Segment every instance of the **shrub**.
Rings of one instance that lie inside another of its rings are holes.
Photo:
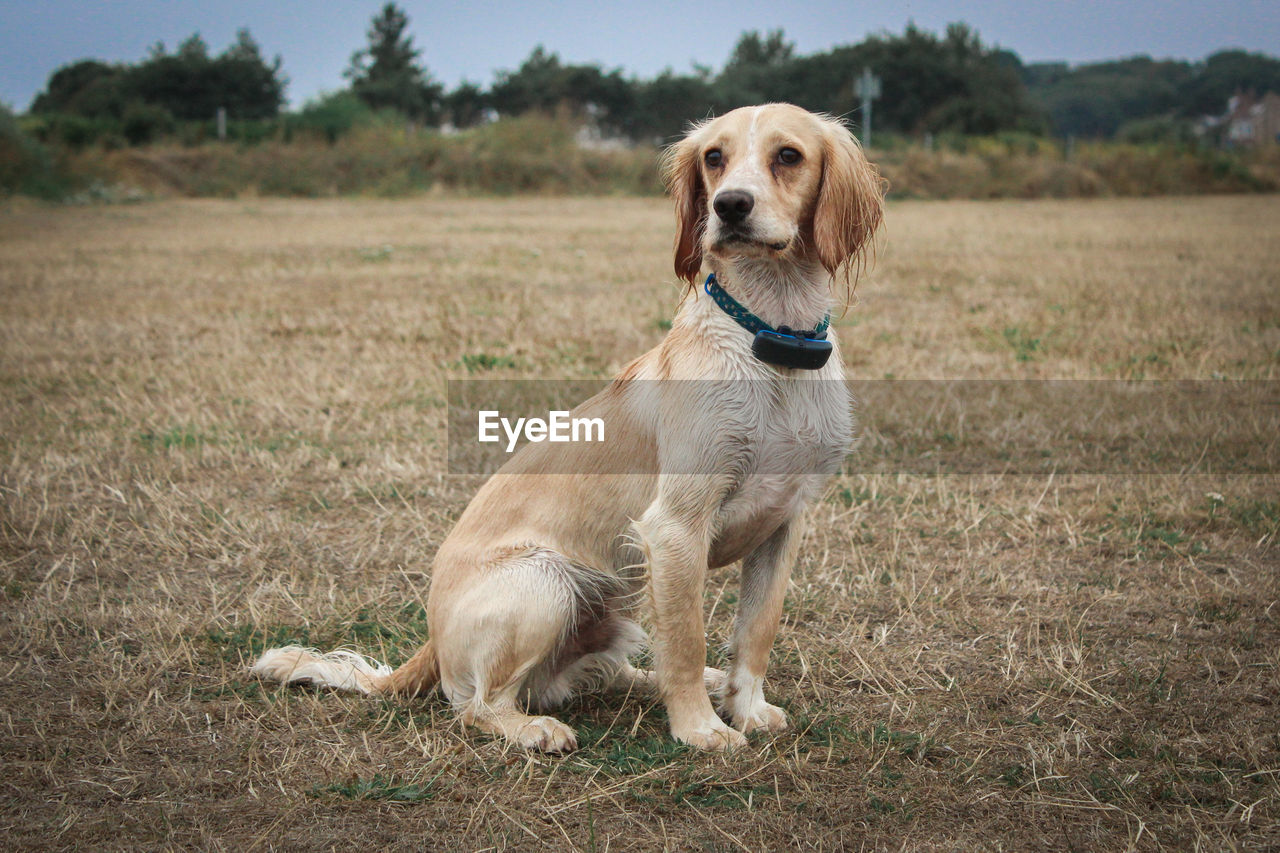
[[[325,110],[310,113],[307,133],[275,133],[271,122],[229,126],[229,136],[240,144],[154,145],[147,149],[112,151],[101,145],[77,151],[69,159],[78,172],[110,186],[135,187],[158,195],[233,196],[245,193],[307,197],[353,195],[404,196],[439,189],[462,194],[659,194],[658,150],[651,146],[613,147],[579,144],[579,127],[569,118],[529,114],[449,134],[418,128],[335,96],[325,99],[343,124],[350,119],[351,129],[331,136],[319,119]],[[1268,191],[1280,188],[1280,155],[1264,152],[1231,152],[1153,144],[1078,143],[1067,157],[1057,143],[1017,133],[992,137],[941,137],[932,149],[885,135],[890,147],[873,149],[869,155],[889,180],[894,198],[1020,198],[1118,196]],[[208,123],[182,123],[177,130],[180,139],[188,130],[211,133]],[[260,134],[265,141],[249,145],[248,135]]]
[[[292,117],[289,122],[290,132],[299,131],[320,136],[332,144],[355,128],[373,124],[375,113],[349,89],[336,92],[327,94],[307,102],[299,113]]]
[[[1119,129],[1116,136],[1118,142],[1133,144],[1161,144],[1175,146],[1190,146],[1195,144],[1197,140],[1192,125],[1189,121],[1170,117],[1154,117],[1126,122]]]
[[[59,168],[50,152],[39,142],[23,131],[13,114],[0,104],[0,194],[21,194],[53,199],[63,196],[69,190],[69,181]]]
[[[120,131],[120,124],[117,120],[107,117],[90,118],[71,114],[47,114],[38,117],[33,123],[33,129],[38,139],[47,144],[64,146],[73,150],[79,150],[99,144],[109,147],[119,147],[124,141]]]
[[[130,145],[140,145],[152,143],[173,130],[175,122],[173,116],[164,107],[134,101],[126,108],[121,121],[121,132]]]

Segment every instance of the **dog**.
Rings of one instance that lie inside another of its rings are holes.
[[[529,443],[480,488],[435,557],[427,608],[429,641],[395,671],[351,651],[321,653],[296,646],[267,650],[250,669],[264,679],[411,698],[439,686],[463,721],[526,748],[559,753],[577,748],[574,730],[546,713],[586,684],[656,690],[666,708],[673,738],[707,751],[740,747],[753,730],[784,731],[787,714],[764,698],[764,680],[806,505],[818,496],[852,444],[853,422],[837,344],[817,334],[842,294],[845,303],[882,219],[885,184],[842,122],[783,103],[741,108],[696,125],[666,152],[664,171],[677,213],[674,270],[689,285],[666,337],[573,414],[603,418],[611,434],[607,446]],[[741,589],[725,673],[705,667],[704,582],[708,569],[741,562]],[[635,669],[629,661],[650,633],[654,670]],[[644,469],[642,473],[608,473],[621,456]],[[571,452],[577,473],[548,475]],[[765,331],[750,332],[741,315],[750,315]],[[713,274],[702,289],[697,284],[705,262]],[[647,593],[647,608],[633,605],[637,590]],[[647,615],[647,633],[634,618],[637,609]]]

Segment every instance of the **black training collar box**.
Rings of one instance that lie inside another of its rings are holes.
[[[825,338],[829,325],[829,315],[825,316],[816,328],[810,331],[796,331],[785,325],[779,326],[776,330],[755,315],[720,287],[713,272],[704,283],[705,291],[721,309],[745,330],[753,334],[752,353],[759,361],[776,366],[794,369],[816,370],[822,368],[831,356],[832,344]]]
[[[760,361],[782,367],[811,370],[819,369],[825,365],[832,353],[832,343],[828,340],[803,337],[763,329],[756,332],[752,345],[752,352]]]

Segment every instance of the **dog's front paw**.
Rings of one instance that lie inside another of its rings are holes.
[[[672,734],[678,741],[689,744],[699,749],[709,751],[723,751],[735,749],[746,745],[747,741],[744,735],[728,726],[718,718],[713,717],[710,719],[691,726],[672,726]]]
[[[787,714],[780,708],[767,702],[764,697],[763,678],[744,673],[737,673],[729,678],[720,709],[721,713],[731,720],[737,729],[744,734],[763,729],[774,733],[784,731],[788,726]]]
[[[782,732],[788,728],[789,724],[788,717],[784,710],[774,705],[761,701],[740,714],[736,713],[732,715],[736,728],[745,735],[757,730],[765,730],[772,733]]]

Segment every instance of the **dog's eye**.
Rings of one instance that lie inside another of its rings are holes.
[[[793,165],[799,162],[803,158],[798,150],[788,147],[783,147],[778,154],[778,161],[784,165]]]
[[[713,149],[707,152],[704,156],[704,160],[707,166],[713,168],[719,167],[722,163],[723,159],[722,153],[718,150]]]

